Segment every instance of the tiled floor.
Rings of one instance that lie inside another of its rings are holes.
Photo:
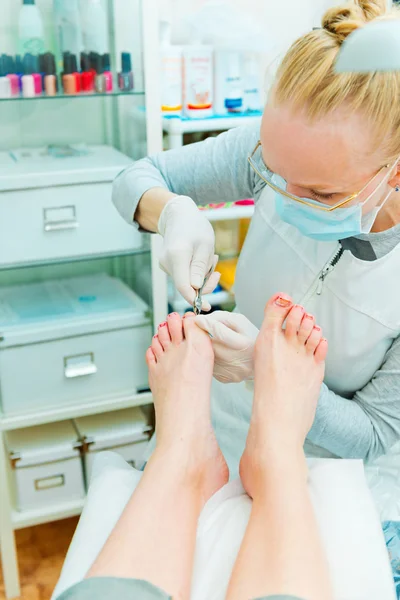
[[[16,532],[21,583],[21,600],[49,600],[58,578],[64,559],[77,524],[78,518],[73,518],[21,530]],[[5,600],[4,587],[0,568],[0,600]]]

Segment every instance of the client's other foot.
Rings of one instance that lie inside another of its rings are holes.
[[[249,494],[259,469],[263,470],[266,464],[271,458],[280,460],[278,455],[285,456],[303,455],[302,447],[313,422],[325,369],[325,362],[328,346],[327,342],[322,336],[322,331],[315,323],[313,316],[306,313],[301,306],[294,305],[290,297],[283,293],[272,298],[266,306],[264,320],[255,347],[255,384],[253,412],[245,451],[241,461],[240,470],[243,483]],[[286,329],[282,328],[286,319]]]
[[[149,379],[156,409],[156,435],[157,441],[156,454],[169,456],[174,463],[178,461],[183,473],[195,478],[200,490],[204,502],[228,481],[228,468],[219,447],[211,424],[210,409],[210,396],[214,357],[211,341],[208,335],[197,327],[191,312],[182,319],[176,312],[168,316],[168,321],[159,326],[157,335],[153,339],[151,348],[147,351],[146,359],[149,370]]]

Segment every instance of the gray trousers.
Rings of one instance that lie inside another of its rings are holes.
[[[168,594],[146,581],[133,579],[124,579],[107,577],[105,578],[92,578],[86,579],[65,591],[56,600],[112,600],[116,599],[121,600],[173,600]],[[255,600],[301,600],[300,598],[284,595],[275,595],[257,599]]]

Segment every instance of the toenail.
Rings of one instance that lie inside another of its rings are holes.
[[[168,315],[169,317],[174,316],[179,316],[177,312],[174,312]]]
[[[305,318],[309,319],[313,319],[315,317],[311,316],[313,315],[307,314],[306,313]]]
[[[160,327],[164,327],[168,324],[165,322],[164,322],[160,324]]]
[[[281,297],[279,297],[275,300],[275,304],[280,307],[285,308],[291,307],[292,303],[291,301]]]
[[[154,335],[153,338],[154,339],[158,339],[158,335]]]
[[[297,304],[293,307],[296,308],[297,308],[303,311],[305,310],[303,306]]]
[[[319,326],[315,326],[314,329],[317,331],[321,331],[321,328]]]

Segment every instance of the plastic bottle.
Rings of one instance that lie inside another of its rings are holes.
[[[171,24],[167,21],[162,21],[160,25],[161,57],[161,90],[162,110],[165,114],[172,115],[181,115],[182,111],[183,97],[183,51],[181,46],[171,45]]]
[[[262,110],[262,101],[260,87],[260,67],[257,59],[255,55],[248,55],[245,57],[244,68],[244,111],[249,112],[258,112]]]
[[[102,55],[109,52],[108,25],[108,21],[106,12],[103,6],[102,0],[85,0],[86,4],[86,9],[83,14],[83,37],[85,49],[89,52],[91,51]]]
[[[241,67],[241,58],[239,52],[231,52],[228,54],[227,67],[227,71],[225,89],[225,108],[228,113],[239,113],[243,112],[243,98],[244,94]]]
[[[61,60],[62,55],[67,51],[74,55],[79,56],[83,49],[83,42],[79,2],[79,0],[53,0],[53,9],[55,30],[59,53],[58,58],[60,67],[62,65]]]
[[[206,118],[213,115],[213,48],[210,46],[198,44],[200,45],[186,46],[183,49],[184,79],[184,109],[185,115],[191,118]]]
[[[43,24],[41,15],[39,10],[35,3],[35,0],[22,0],[23,3],[20,10],[19,17],[19,24],[18,28],[19,36],[19,54],[23,55],[27,53],[35,55],[43,53],[45,49]]]

